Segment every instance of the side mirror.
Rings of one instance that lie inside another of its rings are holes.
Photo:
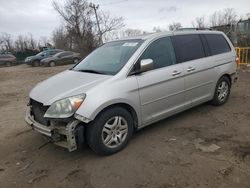
[[[153,69],[153,60],[151,59],[144,59],[140,61],[140,71],[141,73],[144,72],[148,71]]]

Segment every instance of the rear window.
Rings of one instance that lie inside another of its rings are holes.
[[[178,36],[173,36],[171,37],[175,51],[177,63],[193,60],[205,57],[205,54],[201,40],[199,35],[176,35]]]
[[[62,51],[56,50],[52,50],[50,51],[49,52],[50,55],[54,55]]]
[[[62,57],[70,55],[72,55],[72,52],[63,52],[62,54],[61,52],[59,56]]]
[[[11,58],[15,56],[12,55],[4,54],[0,54],[0,57],[3,58]]]
[[[209,47],[211,55],[215,55],[228,52],[232,50],[231,49],[228,43],[224,37],[223,35],[219,34],[205,34],[205,37],[207,41],[207,43]]]

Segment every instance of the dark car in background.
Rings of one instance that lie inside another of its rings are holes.
[[[34,56],[30,56],[25,59],[25,63],[26,63],[33,66],[40,66],[41,60],[52,56],[60,52],[63,52],[63,50],[59,49],[51,49],[49,50],[43,51]]]
[[[11,66],[15,64],[16,64],[16,57],[14,55],[10,54],[0,54],[0,66]]]
[[[51,67],[59,65],[74,64],[78,63],[81,58],[80,54],[78,53],[73,52],[69,51],[65,51],[63,52],[57,53],[57,54],[51,57],[46,58],[42,60],[41,61],[41,65],[44,66],[49,66]]]

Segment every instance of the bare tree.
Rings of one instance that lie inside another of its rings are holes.
[[[39,44],[38,47],[40,48],[47,47],[51,48],[52,46],[50,43],[50,39],[49,41],[48,37],[44,36],[41,36],[39,40]]]
[[[138,29],[131,29],[129,28],[127,29],[123,32],[123,35],[124,37],[135,36],[141,35],[146,32]]]
[[[192,23],[193,27],[198,28],[205,28],[206,27],[205,24],[205,17],[203,16],[201,17],[196,17],[195,21],[193,22]]]
[[[64,21],[67,34],[72,40],[74,50],[80,52],[84,56],[91,52],[98,45],[99,37],[103,36],[102,35],[115,29],[117,29],[123,26],[123,22],[122,18],[112,18],[108,13],[104,13],[98,10],[98,16],[100,24],[101,35],[102,36],[98,35],[98,30],[93,9],[89,5],[88,0],[67,0],[65,4],[61,6],[56,2],[54,0],[53,5],[54,9],[57,11]]]
[[[182,26],[181,23],[177,22],[173,22],[172,24],[169,24],[169,29],[170,31],[174,31],[179,29],[183,27]]]
[[[218,26],[223,24],[223,21],[221,17],[221,13],[219,11],[215,11],[210,17],[209,19],[210,23],[210,26],[213,27]]]
[[[0,38],[0,42],[2,50],[3,51],[8,52],[12,52],[14,50],[12,36],[9,34],[4,32],[2,33],[1,34]]]
[[[246,15],[246,19],[250,19],[250,13],[247,13]]]
[[[59,14],[62,17],[65,24],[68,35],[72,36],[73,40],[73,42],[75,45],[75,50],[82,53],[82,55],[86,55],[90,52],[92,51],[95,46],[95,44],[93,32],[93,23],[91,19],[91,17],[93,13],[92,9],[90,8],[88,2],[84,0],[67,0],[65,4],[61,6],[56,2],[54,0],[53,4],[54,8]]]
[[[72,36],[68,34],[66,30],[65,30],[63,26],[59,26],[61,27],[55,29],[52,34],[52,41],[55,47],[60,49],[69,50],[73,50],[73,41]]]
[[[37,47],[37,43],[35,39],[34,39],[32,34],[28,34],[30,35],[18,35],[18,36],[15,40],[14,45],[15,43],[15,51],[18,52],[23,52],[27,50],[35,50]]]
[[[25,51],[25,45],[26,47],[24,37],[25,36],[19,35],[15,41],[15,47],[16,51],[20,51],[21,52]]]
[[[145,33],[146,33],[146,32],[139,29],[134,29],[128,28],[124,30],[117,30],[110,32],[107,33],[103,35],[104,41],[109,41],[111,40],[123,38],[132,36],[136,36],[141,35]]]
[[[155,26],[154,28],[153,26],[153,31],[156,32],[162,32],[167,30],[163,28],[162,28],[159,26]]]
[[[236,24],[237,22],[237,15],[234,9],[230,8],[228,8],[221,11],[215,11],[210,17],[210,26],[214,27],[216,26],[229,25]]]
[[[237,21],[237,16],[234,9],[232,8],[226,8],[228,9],[224,9],[224,13],[223,18],[224,16],[224,21],[225,23],[223,24],[235,24]]]
[[[100,30],[101,34],[100,38],[101,37],[105,34],[114,30],[120,29],[121,28],[125,26],[123,22],[123,18],[121,17],[115,18],[111,17],[110,13],[108,12],[100,12],[98,16],[99,18]]]
[[[35,39],[34,39],[32,34],[30,32],[29,36],[29,40],[28,38],[29,43],[29,47],[28,48],[33,50],[37,48],[37,43]]]

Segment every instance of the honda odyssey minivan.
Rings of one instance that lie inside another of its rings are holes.
[[[212,31],[180,31],[149,34],[108,42],[97,49],[72,68],[56,75],[38,84],[32,90],[29,95],[28,108],[25,119],[28,125],[48,138],[54,143],[73,151],[86,142],[92,150],[101,155],[109,155],[119,151],[125,147],[135,131],[155,122],[205,102],[209,101],[214,105],[219,106],[227,102],[232,84],[237,80],[236,67],[236,54],[233,46],[230,41],[222,32]]]

